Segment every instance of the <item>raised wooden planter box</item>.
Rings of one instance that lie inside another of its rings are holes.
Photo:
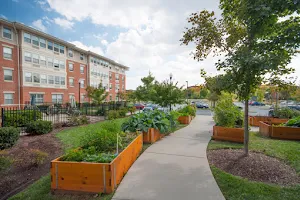
[[[149,132],[143,132],[143,142],[146,143],[155,143],[155,142],[165,136],[163,135],[165,134],[161,134],[159,130],[152,128],[151,128],[147,131]]]
[[[220,140],[236,142],[243,143],[244,141],[244,129],[242,128],[231,128],[218,126],[214,126],[213,129],[213,134],[212,138],[216,140]]]
[[[191,122],[192,118],[191,116],[180,116],[178,119],[179,123],[182,124],[189,124]]]
[[[143,137],[141,133],[110,163],[101,163],[79,162],[60,161],[60,157],[52,161],[50,170],[51,174],[51,188],[53,192],[71,192],[104,193],[109,193],[113,192],[116,187],[121,181],[123,177],[127,172],[131,166],[135,161],[139,155],[142,149],[143,143]]]
[[[277,126],[273,126],[277,124],[273,124],[268,122],[262,122],[261,120],[259,127],[259,131],[261,135],[268,137],[280,139],[299,140],[300,140],[300,128],[294,127]],[[278,124],[280,124],[279,122]]]
[[[250,116],[249,118],[249,122],[250,126],[254,126],[259,127],[260,123],[258,122],[262,121],[267,122],[274,124],[278,124],[285,123],[290,119],[284,119],[271,117],[265,116]]]

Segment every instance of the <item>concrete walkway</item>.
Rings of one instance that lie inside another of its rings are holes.
[[[166,137],[152,145],[140,156],[130,169],[119,186],[113,198],[115,200],[223,200],[224,198],[215,181],[210,169],[206,156],[206,148],[211,136],[211,132],[213,123],[211,116],[197,116],[190,125]]]

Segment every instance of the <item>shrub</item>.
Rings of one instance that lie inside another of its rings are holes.
[[[239,109],[238,107],[233,104],[232,97],[227,95],[222,95],[220,100],[219,100],[217,105],[214,110],[214,120],[217,126],[230,127],[242,126],[243,122],[243,118],[242,113]]]
[[[290,119],[294,117],[300,116],[300,111],[294,110],[287,107],[284,108],[276,109],[275,108],[273,116],[275,117],[282,118],[286,118]]]
[[[20,134],[20,130],[18,128],[10,127],[2,127],[4,128],[0,128],[0,150],[1,150],[12,147],[17,141],[19,138]]]
[[[2,172],[10,168],[10,167],[13,162],[14,161],[10,158],[5,156],[1,156],[0,154],[0,172]]]
[[[180,114],[180,116],[195,116],[196,114],[196,108],[194,106],[188,105],[183,108],[178,110],[178,111]]]
[[[78,126],[86,124],[89,124],[90,122],[87,116],[83,115],[79,116],[72,115],[74,116],[71,116],[68,120],[67,126]]]
[[[126,117],[126,115],[128,111],[128,109],[126,108],[120,108],[122,109],[118,110],[120,118],[121,117]]]
[[[31,149],[31,151],[34,155],[33,160],[33,164],[37,166],[44,164],[46,159],[47,159],[48,155],[48,153],[41,151],[37,149]]]
[[[30,134],[33,135],[39,135],[48,133],[52,131],[53,129],[52,122],[48,121],[44,121],[40,120],[39,121],[35,121],[27,124],[26,127],[25,131]]]
[[[128,111],[132,114],[131,115],[136,112],[136,107],[132,106],[133,107],[128,107]]]
[[[5,111],[4,116],[5,117],[4,126],[7,127],[13,126],[14,127],[23,127],[27,124],[36,120],[41,120],[42,118],[42,113],[38,110],[21,110],[15,111],[11,110],[13,111]]]
[[[300,116],[293,118],[289,120],[289,121],[285,123],[285,126],[298,127],[300,127]]]
[[[119,112],[116,110],[109,110],[108,112],[108,116],[107,116],[109,120],[116,119],[120,117]]]

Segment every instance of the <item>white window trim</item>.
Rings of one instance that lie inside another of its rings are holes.
[[[14,68],[8,67],[4,67],[4,66],[1,68],[9,70],[14,70]]]
[[[45,92],[29,92],[29,94],[45,94]]]
[[[3,91],[3,93],[13,93],[14,95],[15,91]]]
[[[7,40],[13,41],[14,37],[14,33],[12,28],[2,25],[2,38],[6,39]],[[5,27],[11,29],[11,34],[12,38],[11,39],[4,37],[4,33],[3,35],[4,31],[4,29]]]
[[[2,44],[3,47],[5,47],[13,49],[14,47],[15,46],[5,45],[7,44]]]
[[[69,95],[75,95],[75,93],[69,93]]]
[[[64,95],[64,93],[51,92],[51,94],[58,95]]]

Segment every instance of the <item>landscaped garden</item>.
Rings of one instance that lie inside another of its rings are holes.
[[[165,113],[160,111],[151,111],[134,115],[130,117],[125,118],[123,113],[110,117],[115,120],[106,121],[72,128],[56,129],[50,133],[52,127],[47,122],[37,121],[27,126],[32,132],[31,136],[21,137],[14,147],[14,144],[19,137],[17,129],[11,128],[1,129],[5,130],[12,136],[11,132],[15,131],[15,137],[9,139],[13,142],[6,146],[4,151],[1,152],[1,162],[5,163],[5,168],[1,169],[1,173],[5,175],[1,182],[3,195],[9,191],[13,194],[12,187],[18,186],[17,190],[24,189],[24,191],[10,198],[13,199],[88,199],[95,195],[86,195],[82,196],[65,194],[51,194],[51,188],[55,189],[51,184],[51,175],[48,174],[50,161],[57,158],[52,164],[61,163],[95,163],[106,166],[117,161],[119,156],[125,153],[126,149],[135,142],[138,146],[142,141],[142,137],[139,137],[139,132],[143,132],[147,133],[149,129],[155,129],[161,134],[166,135],[185,126],[178,123],[177,118],[182,115],[195,115],[195,111],[194,107],[188,106],[178,111],[173,111],[169,113]],[[113,194],[101,195],[101,193],[110,192],[106,187],[107,191],[99,192],[98,198],[105,199],[110,199]],[[140,149],[136,151],[135,158],[149,146],[147,143],[143,148],[142,143]],[[23,176],[15,170],[24,170],[24,167],[30,168],[27,170],[28,176]],[[126,171],[120,174],[120,178],[116,181],[119,183]],[[14,180],[22,181],[22,184],[12,183]],[[52,170],[52,184],[55,183]],[[62,177],[68,179],[64,175],[60,175],[60,181]],[[126,166],[128,170],[132,163]],[[17,160],[13,157],[18,154]],[[78,175],[79,172],[75,172],[74,176]],[[114,119],[121,116],[124,118]],[[28,161],[23,160],[23,156]],[[31,181],[27,181],[29,176]],[[40,179],[34,183],[33,183],[36,179]],[[31,183],[32,185],[25,189]],[[6,183],[7,187],[3,187]],[[62,185],[59,189],[63,189]],[[122,110],[117,112],[123,112]]]

